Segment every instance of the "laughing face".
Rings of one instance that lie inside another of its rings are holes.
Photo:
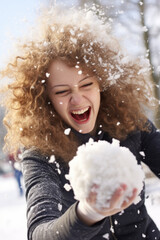
[[[57,60],[52,62],[49,68],[49,73],[50,75],[48,79],[47,86],[49,96],[54,107],[56,111],[60,116],[66,123],[77,131],[84,133],[89,133],[93,131],[95,126],[100,104],[100,91],[98,83],[95,77],[83,74],[80,68],[70,67],[60,60]]]

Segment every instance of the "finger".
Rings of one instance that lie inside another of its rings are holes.
[[[103,211],[105,211],[103,212],[110,210],[108,211],[113,211],[111,210],[116,209],[116,212],[118,208],[119,210],[121,206],[120,207],[120,202],[121,204],[123,197],[124,199],[124,192],[126,191],[127,187],[127,185],[125,184],[121,184],[121,186],[117,189],[116,190],[113,194],[111,198],[112,199],[107,200],[106,202],[106,206],[107,206],[109,207],[104,207],[99,210]]]
[[[126,208],[130,206],[134,201],[137,196],[137,194],[138,190],[135,188],[134,187],[132,194],[132,196],[130,197],[128,197],[127,201],[125,200],[122,205],[122,208]]]
[[[120,198],[124,198],[124,196],[123,192],[121,196],[120,192],[120,188],[116,190],[115,194],[115,196],[117,191],[117,198],[114,203],[111,203],[116,205],[114,206],[112,205],[113,208],[111,208],[111,207],[107,209],[105,208],[103,208],[103,211],[107,213],[108,211],[108,209],[111,214],[112,215],[124,210],[124,209],[128,207],[132,204],[135,199],[137,195],[137,191],[139,190],[135,189],[137,188],[133,189],[133,193],[131,197],[130,196],[126,202],[125,200],[121,206],[120,205],[121,201],[122,203],[122,199]],[[124,185],[122,186],[123,190],[122,193],[123,191],[125,192],[124,190],[128,188],[127,187],[126,184],[124,187]],[[118,199],[118,195],[119,193],[119,197]]]
[[[114,193],[110,201],[110,208],[112,209],[117,208],[117,205],[118,207],[121,201],[124,196],[124,194],[127,188],[127,185],[125,184],[121,184],[121,185]]]
[[[95,205],[97,197],[97,193],[95,192],[90,192],[90,193],[87,199],[87,202],[92,205]]]
[[[100,188],[99,187],[98,185],[94,184],[91,189],[91,190],[87,199],[87,202],[92,205],[95,205],[96,204],[97,194],[96,189]]]

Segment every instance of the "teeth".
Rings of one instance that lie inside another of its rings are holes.
[[[87,111],[88,111],[89,107],[86,108],[81,110],[76,111],[72,111],[73,114],[82,114]]]

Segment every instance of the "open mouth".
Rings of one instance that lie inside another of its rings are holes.
[[[84,122],[88,121],[90,115],[91,109],[91,107],[88,107],[82,110],[72,111],[71,114],[72,118],[78,123],[86,123]]]

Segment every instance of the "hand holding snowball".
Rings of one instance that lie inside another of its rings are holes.
[[[77,212],[79,218],[84,222],[89,225],[101,220],[105,217],[110,216],[119,212],[130,206],[134,202],[136,202],[140,200],[139,196],[138,196],[143,187],[144,174],[142,170],[140,165],[138,165],[136,160],[134,156],[127,148],[119,146],[119,141],[113,139],[113,143],[111,144],[105,141],[100,141],[96,142],[90,141],[85,145],[83,145],[78,148],[77,155],[69,162],[70,169],[68,177],[73,188],[75,194],[75,198],[80,201],[78,205]]]
[[[97,197],[97,193],[95,192],[90,192],[88,199],[85,201],[80,201],[78,205],[77,212],[78,217],[85,223],[88,225],[91,225],[101,220],[106,217],[111,216],[123,210],[131,205],[135,199],[137,195],[137,189],[135,188],[131,197],[129,197],[127,201],[125,201],[120,205],[122,206],[119,205],[122,200],[124,197],[125,191],[128,185],[122,184],[120,188],[117,189],[111,198],[109,202],[110,203],[110,207],[97,208],[96,205]]]

